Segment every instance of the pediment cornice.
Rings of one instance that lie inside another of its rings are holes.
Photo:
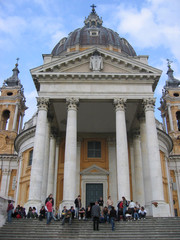
[[[92,55],[94,51],[98,51],[104,59],[105,60],[110,58],[111,62],[116,62],[120,64],[123,63],[125,68],[126,67],[131,66],[133,70],[134,69],[138,69],[139,72],[148,73],[160,74],[163,72],[160,70],[152,67],[137,60],[137,57],[124,56],[119,53],[111,52],[97,47],[93,47],[93,48],[74,54],[68,56],[68,55],[63,58],[60,58],[49,63],[47,63],[36,68],[30,70],[32,75],[39,74],[50,73],[48,74],[53,73],[55,68],[57,68],[61,69],[61,66],[68,66],[69,63],[74,63],[77,61],[80,63],[82,59],[88,59],[89,61],[89,57],[92,56]]]
[[[111,52],[97,47],[93,47],[93,48],[86,50],[82,52],[78,52],[74,54],[65,56],[64,58],[60,58],[49,63],[47,63],[31,70],[32,77],[38,91],[40,87],[40,83],[44,80],[53,81],[59,80],[58,81],[62,80],[63,81],[69,79],[76,79],[76,78],[80,81],[85,79],[96,80],[94,79],[102,80],[106,80],[104,81],[115,79],[126,80],[130,79],[147,80],[152,80],[153,90],[154,90],[161,75],[162,71],[158,69],[152,67],[148,65],[137,60],[137,57],[124,56],[119,53]],[[108,64],[112,66],[116,67],[116,71],[110,70],[106,72],[102,70],[97,72],[88,70],[90,71],[82,72],[78,71],[73,71],[73,67],[77,67],[83,64],[88,64],[91,57],[95,50],[98,51],[103,58],[104,64]],[[71,68],[71,72],[67,70]]]
[[[80,172],[81,175],[109,175],[109,171],[106,170],[94,164],[94,165],[91,166],[87,168]]]

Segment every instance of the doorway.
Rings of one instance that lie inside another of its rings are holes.
[[[98,201],[100,197],[103,197],[103,184],[101,183],[86,183],[86,208],[88,205],[93,206],[95,203],[95,201]]]

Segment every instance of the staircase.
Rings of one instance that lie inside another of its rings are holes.
[[[112,240],[110,239],[137,240],[145,240],[147,239],[156,240],[160,239],[165,240],[169,239],[174,240],[180,240],[180,218],[152,218],[150,217],[144,220],[122,222],[124,221],[115,222],[115,231],[111,231],[111,225],[109,224],[101,223],[99,226],[99,231],[93,231],[93,222],[90,220],[86,221],[74,219],[71,226],[67,222],[63,226],[60,221],[52,221],[50,225],[46,225],[46,220],[40,221],[37,219],[13,219],[12,223],[6,223],[0,230],[0,239],[5,240],[14,240],[12,239],[21,240],[48,240],[53,239],[57,240],[66,239],[76,239],[97,240],[104,239]]]

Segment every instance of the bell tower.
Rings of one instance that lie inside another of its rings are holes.
[[[25,104],[24,90],[22,86],[18,77],[19,72],[18,65],[18,61],[13,70],[13,74],[11,77],[4,81],[3,85],[0,90],[1,91],[0,100],[0,196],[10,199],[14,199],[15,195],[17,179],[18,165],[18,157],[14,149],[14,142],[17,135],[21,132],[23,121],[24,113],[27,108]]]
[[[0,154],[13,154],[14,152],[14,140],[19,132],[21,132],[23,121],[24,113],[27,108],[25,104],[24,90],[22,85],[18,77],[19,71],[18,66],[18,62],[17,64],[16,62],[15,67],[12,71],[13,71],[13,75],[11,77],[4,81],[3,85],[1,89],[0,104]]]
[[[180,204],[178,200],[179,198],[180,200],[180,81],[173,76],[173,72],[174,72],[171,67],[171,63],[173,63],[168,59],[167,58],[168,64],[168,70],[167,72],[168,78],[165,85],[163,89],[161,100],[161,105],[159,109],[161,111],[161,115],[163,120],[164,130],[165,130],[167,134],[169,134],[173,142],[173,149],[169,157],[168,162],[170,174],[170,188],[172,199],[173,204],[170,208],[174,210],[174,215],[176,216],[180,216]]]

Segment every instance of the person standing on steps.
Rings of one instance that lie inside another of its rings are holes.
[[[45,206],[47,202],[51,199],[52,199],[52,207],[54,207],[54,200],[52,192],[51,194],[48,194],[50,195],[46,198],[45,202]],[[54,215],[54,209],[52,209],[52,218],[56,221],[57,220]]]
[[[10,223],[12,220],[12,214],[14,207],[11,201],[12,200],[8,200],[7,214],[7,221]]]
[[[122,199],[123,205],[123,221],[126,221],[126,212],[128,205],[128,203],[125,197],[123,195]]]
[[[53,218],[52,209],[52,199],[51,197],[47,203],[46,202],[47,214],[47,224],[49,224],[50,223],[52,218]]]
[[[93,229],[98,231],[99,229],[99,224],[100,212],[100,208],[98,204],[98,200],[97,202],[96,200],[95,205],[92,206],[91,216],[93,217]]]
[[[116,230],[115,229],[115,223],[116,213],[116,209],[115,211],[114,206],[112,206],[110,213],[110,220],[112,227],[112,231]]]
[[[79,216],[79,210],[81,207],[81,197],[79,194],[78,196],[75,200],[74,202],[75,204],[75,215],[77,219]]]

